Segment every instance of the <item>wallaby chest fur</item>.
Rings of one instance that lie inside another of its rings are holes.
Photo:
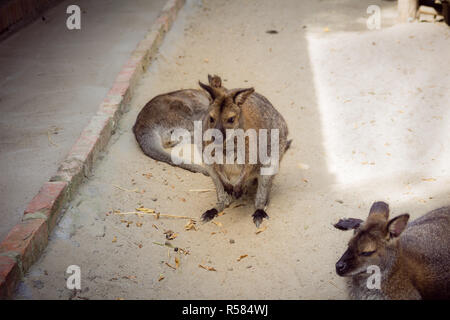
[[[279,130],[279,144],[282,156],[286,147],[288,133],[288,129],[285,120],[281,115],[263,95],[253,92],[242,105],[242,116],[244,120],[241,128],[245,131],[249,129],[253,129],[257,132],[261,129],[267,129],[268,134],[267,143],[268,154],[271,154],[271,143],[270,130],[275,129]],[[235,186],[238,182],[239,178],[246,165],[237,163],[229,164],[225,163],[223,164],[214,164],[213,166],[216,171],[220,172],[220,177],[223,183]],[[258,158],[257,163],[252,165],[246,180],[243,185],[244,189],[251,184],[252,180],[258,176],[262,164]],[[246,139],[245,150],[247,160],[249,149],[248,142]],[[259,146],[259,134],[256,138],[256,142]],[[224,156],[226,156],[226,150],[224,147]],[[236,145],[234,151],[236,154]]]

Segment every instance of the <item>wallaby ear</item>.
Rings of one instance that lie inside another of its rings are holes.
[[[394,238],[399,236],[404,230],[405,229],[410,216],[408,215],[410,214],[403,214],[401,215],[396,217],[390,220],[387,225],[387,229],[391,238]]]
[[[387,221],[389,217],[389,205],[384,202],[380,201],[378,202],[374,202],[371,207],[369,213],[369,218],[372,219],[382,219]]]
[[[218,88],[220,88],[222,85],[222,81],[220,77],[216,75],[212,76],[208,74],[208,81],[211,87]]]
[[[213,100],[216,98],[215,92],[214,91],[212,87],[202,83],[202,82],[199,81],[199,83],[200,87],[207,91],[210,95]]]
[[[254,88],[247,88],[243,89],[237,89],[233,92],[232,96],[234,103],[235,103],[240,106],[241,105],[242,105],[249,96],[255,91]]]
[[[357,229],[361,224],[363,221],[364,220],[353,218],[350,218],[346,219],[340,219],[335,225],[334,223],[334,227],[340,230],[344,230],[345,231],[353,229]]]

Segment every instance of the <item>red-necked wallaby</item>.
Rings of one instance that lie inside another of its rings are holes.
[[[252,219],[258,228],[264,218],[269,218],[264,208],[268,205],[270,191],[275,172],[262,175],[261,171],[269,166],[267,161],[262,161],[261,150],[262,143],[267,149],[267,156],[277,155],[275,167],[278,168],[278,164],[291,142],[287,140],[288,132],[287,124],[282,116],[265,97],[255,92],[253,88],[229,90],[221,86],[209,86],[200,82],[200,86],[208,92],[212,101],[203,120],[203,131],[214,130],[220,133],[223,139],[219,141],[204,142],[204,153],[212,144],[221,145],[223,151],[222,158],[227,158],[231,153],[231,163],[227,161],[207,164],[208,172],[214,182],[217,194],[217,202],[215,207],[202,214],[202,221],[209,221],[215,217],[235,199],[240,198],[243,193],[249,191],[251,186],[257,185],[255,200],[255,211]],[[239,153],[237,140],[239,132],[243,133],[241,153],[243,161],[236,161]],[[266,138],[261,138],[261,132],[267,133]],[[275,132],[275,136],[270,135]],[[255,161],[250,161],[251,157]]]
[[[376,202],[372,206],[365,222],[358,219],[349,219],[341,220],[334,226],[342,230],[355,229],[354,234],[348,244],[348,248],[336,264],[336,271],[338,275],[352,277],[350,287],[350,296],[355,299],[450,299],[450,206],[434,210],[408,224],[409,214],[403,214],[389,220],[389,205],[383,202]],[[368,285],[369,278],[373,275],[367,270],[376,266],[380,273],[380,284],[378,289]]]
[[[204,167],[200,165],[188,163],[179,160],[175,165],[173,156],[164,149],[173,147],[180,142],[171,139],[174,130],[179,129],[184,129],[189,131],[192,136],[194,128],[194,121],[202,121],[208,110],[211,99],[209,95],[202,90],[198,89],[185,89],[159,95],[155,97],[145,105],[138,115],[133,130],[138,143],[144,153],[155,160],[163,162],[186,169],[192,172],[198,172],[208,175]],[[221,80],[214,77],[207,76],[211,87],[215,87],[220,86]]]

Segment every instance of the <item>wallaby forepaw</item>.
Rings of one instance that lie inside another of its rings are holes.
[[[268,219],[269,217],[265,211],[261,209],[257,209],[252,216],[253,217],[253,221],[255,224],[258,229],[264,218],[266,218]]]
[[[202,214],[201,219],[203,222],[207,222],[210,221],[218,215],[218,210],[214,208],[209,210],[208,210]]]

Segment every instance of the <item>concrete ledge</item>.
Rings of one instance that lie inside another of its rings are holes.
[[[64,207],[78,189],[84,178],[89,176],[100,152],[105,148],[114,132],[121,116],[126,110],[136,84],[160,46],[165,34],[170,28],[186,0],[169,0],[145,37],[137,46],[115,80],[114,84],[100,105],[96,115],[89,122],[65,159],[60,165],[56,173],[50,180],[44,184],[38,193],[28,205],[21,223],[15,226],[0,245],[0,299],[7,299],[12,297],[16,286],[23,275],[39,257],[48,242],[48,237],[55,226]]]

